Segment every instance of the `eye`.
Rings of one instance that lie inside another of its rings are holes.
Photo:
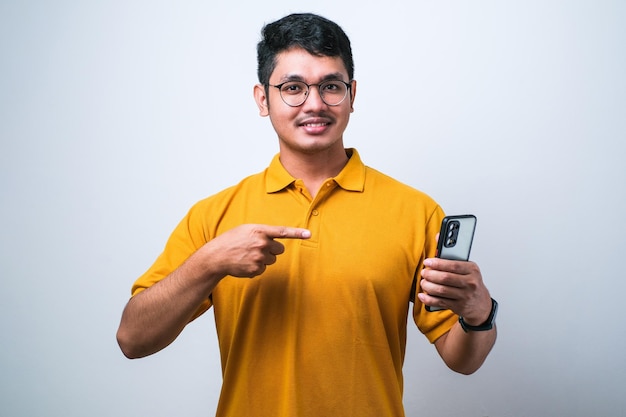
[[[302,93],[306,88],[302,83],[298,82],[288,82],[283,84],[281,88],[281,92],[286,94],[293,95],[297,95]]]
[[[345,84],[344,84],[338,81],[330,81],[326,82],[321,85],[322,89],[324,92],[333,93],[337,93],[342,92],[346,89]]]

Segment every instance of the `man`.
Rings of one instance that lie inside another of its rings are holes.
[[[468,375],[480,367],[495,342],[494,305],[476,263],[435,259],[436,238],[444,213],[431,198],[364,165],[355,149],[344,149],[343,138],[356,95],[350,40],[337,24],[312,14],[294,14],[265,26],[258,48],[259,82],[253,94],[262,116],[268,116],[278,136],[280,152],[265,171],[196,204],[173,232],[162,254],[133,287],[133,295],[123,313],[117,337],[124,354],[132,359],[156,353],[174,340],[186,324],[213,306],[221,353],[223,386],[217,412],[218,416],[403,416],[402,398],[407,316],[411,305],[413,319],[451,369]],[[448,309],[436,312],[425,311],[425,305]]]

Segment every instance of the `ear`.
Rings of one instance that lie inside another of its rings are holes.
[[[351,93],[350,102],[351,108],[351,112],[354,112],[354,104],[356,93],[357,88],[357,84],[356,80],[352,80],[351,83],[351,87],[350,91]]]
[[[265,117],[269,115],[269,105],[268,98],[266,92],[265,86],[261,84],[255,84],[253,93],[256,103],[259,109],[260,116]]]

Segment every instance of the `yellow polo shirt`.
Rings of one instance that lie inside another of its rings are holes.
[[[227,277],[218,284],[209,300],[199,309],[198,315],[213,305],[220,347],[223,377],[223,385],[217,416],[315,416],[402,416],[403,366],[405,351],[407,318],[412,298],[412,284],[425,258],[435,256],[435,240],[444,212],[430,197],[363,164],[356,150],[349,149],[350,160],[339,175],[326,181],[313,200],[301,182],[289,175],[276,156],[264,172],[246,178],[237,185],[197,203],[172,233],[164,251],[152,266],[133,286],[133,295],[164,278],[201,246],[223,232],[245,223],[254,223],[300,227],[310,229],[313,234],[309,240],[283,239],[286,250],[262,275],[252,279]],[[457,317],[449,311],[428,313],[416,298],[412,318],[431,343],[450,329]]]

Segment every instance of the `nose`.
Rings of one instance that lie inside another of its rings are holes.
[[[322,100],[320,92],[319,85],[311,85],[308,90],[307,98],[303,104],[303,108],[304,107],[310,110],[314,110],[322,108],[328,105]]]

